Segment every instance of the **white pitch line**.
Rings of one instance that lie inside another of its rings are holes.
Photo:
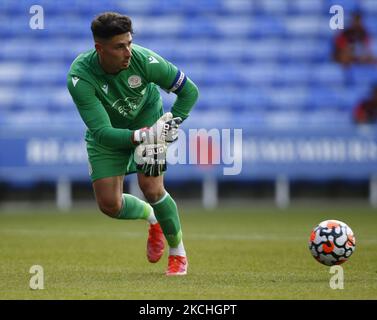
[[[80,230],[76,231],[72,230],[61,230],[57,231],[47,230],[16,229],[15,229],[0,229],[0,233],[12,234],[44,236],[48,235],[53,236],[94,236],[114,237],[112,236],[118,237],[125,238],[123,237],[132,238],[145,238],[147,235],[147,230],[145,233],[139,232],[118,231],[114,232],[106,231],[86,231]],[[226,235],[222,234],[210,234],[189,233],[185,234],[185,239],[198,240],[236,240],[234,241],[242,240],[290,240],[294,241],[299,240],[304,240],[300,237],[280,237],[276,235],[256,234],[245,235],[229,234]]]
[[[88,236],[130,238],[138,238],[143,239],[147,237],[147,232],[139,232],[117,231],[115,232],[107,231],[69,230],[58,230],[60,231],[44,230],[18,229],[0,229],[0,234],[17,235],[17,234],[24,235],[47,236],[45,235],[56,236],[69,236],[76,237]],[[308,241],[309,237],[289,236],[281,236],[274,234],[262,234],[258,233],[246,234],[220,234],[212,233],[208,234],[194,233],[185,233],[184,238],[190,240],[215,240],[244,241],[264,241],[268,240],[275,241]],[[377,243],[377,238],[365,238],[361,240],[364,243]]]

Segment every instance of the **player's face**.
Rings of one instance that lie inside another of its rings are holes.
[[[120,71],[129,67],[131,61],[132,53],[132,36],[130,32],[118,35],[117,35],[108,40],[96,42],[96,48],[101,60],[101,64],[105,71],[111,73],[116,73]]]

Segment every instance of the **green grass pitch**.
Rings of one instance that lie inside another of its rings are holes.
[[[189,274],[184,277],[166,277],[164,273],[167,262],[167,252],[157,264],[148,263],[146,257],[147,222],[141,221],[121,221],[108,218],[96,210],[79,210],[68,213],[48,212],[1,212],[0,220],[0,299],[307,299],[377,299],[377,210],[358,206],[315,206],[295,206],[286,210],[279,210],[272,207],[229,207],[211,211],[181,207],[181,218],[186,249],[189,260]],[[344,265],[344,290],[332,290],[329,285],[330,277],[329,268],[318,263],[311,256],[307,246],[311,229],[319,222],[328,219],[339,219],[350,225],[356,235],[356,251]],[[44,290],[30,290],[29,279],[34,275],[29,272],[31,265],[42,265],[44,272]]]

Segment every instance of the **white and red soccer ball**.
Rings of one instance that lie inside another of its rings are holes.
[[[355,249],[355,237],[350,227],[343,222],[336,220],[327,220],[322,222],[313,229],[309,241],[309,248],[311,253],[316,260],[321,263],[328,266],[337,265],[341,264],[348,260],[354,251]]]

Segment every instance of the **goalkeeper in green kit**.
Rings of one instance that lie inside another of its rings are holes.
[[[91,28],[96,48],[79,55],[72,63],[67,79],[68,89],[87,128],[86,137],[90,174],[97,203],[101,211],[112,218],[121,219],[144,219],[150,223],[147,245],[147,259],[153,263],[159,261],[164,251],[166,238],[169,248],[169,257],[166,275],[186,275],[188,266],[177,206],[174,200],[164,188],[163,174],[166,169],[166,154],[168,146],[178,138],[178,128],[180,123],[187,118],[198,97],[198,90],[194,83],[179,69],[152,51],[132,43],[132,23],[129,17],[108,11],[96,17],[92,22]],[[137,172],[138,182],[147,202],[132,195],[123,193],[124,175]],[[178,95],[170,111],[164,114],[161,98],[158,87]]]

